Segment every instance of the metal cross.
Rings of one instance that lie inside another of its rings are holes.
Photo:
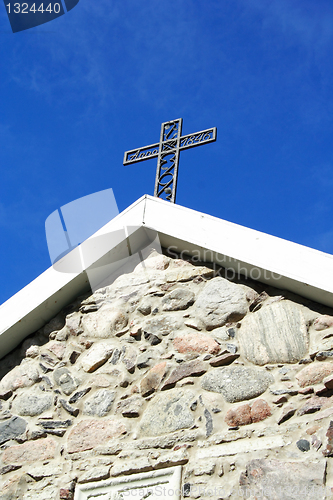
[[[177,182],[179,159],[180,151],[204,144],[216,141],[216,135],[217,129],[215,127],[191,134],[181,136],[182,130],[182,118],[163,123],[161,127],[160,142],[146,147],[125,152],[123,164],[125,165],[157,157],[158,159],[154,192],[154,196],[175,203]]]

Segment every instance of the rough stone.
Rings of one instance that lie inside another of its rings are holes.
[[[66,348],[66,344],[64,342],[52,341],[45,346],[51,352],[60,360],[63,358]]]
[[[139,263],[134,269],[134,273],[138,273],[145,272],[149,270],[154,270],[163,271],[167,269],[172,261],[172,259],[164,255],[157,252],[158,251],[153,251],[144,261]]]
[[[330,398],[314,396],[309,399],[303,407],[298,410],[297,414],[300,416],[306,414],[313,413],[320,410],[322,408],[324,408],[331,404],[331,402],[332,402]]]
[[[57,476],[59,476],[62,472],[63,468],[61,464],[47,463],[49,464],[42,465],[38,464],[36,467],[30,466],[28,470],[28,474],[36,480],[38,481],[46,477]]]
[[[328,328],[333,327],[333,316],[326,315],[322,315],[317,318],[316,319],[313,324],[314,329],[318,331],[324,330]]]
[[[149,370],[147,374],[143,378],[140,383],[140,391],[143,396],[148,396],[157,389],[161,382],[166,372],[167,362],[163,361],[163,362],[159,363]]]
[[[106,389],[99,390],[84,403],[83,412],[86,415],[103,417],[110,411],[113,402],[115,398],[115,392],[110,391]]]
[[[327,457],[332,457],[333,455],[333,421],[330,421],[329,427],[326,433],[327,441],[327,445],[324,451],[323,450],[323,455]]]
[[[181,326],[180,322],[174,316],[168,315],[162,315],[162,313],[159,317],[155,317],[147,319],[142,325],[142,329],[145,333],[165,336],[179,329]]]
[[[181,353],[205,353],[216,354],[220,351],[220,347],[218,343],[213,339],[210,336],[199,333],[191,333],[186,335],[177,337],[173,340],[174,349]]]
[[[225,417],[225,422],[231,427],[235,427],[243,425],[247,425],[252,423],[251,414],[251,408],[249,404],[245,404],[235,408],[231,408],[227,413]]]
[[[22,466],[18,465],[6,465],[8,466],[1,467],[0,470],[0,475],[4,475],[8,473],[12,472],[20,468]]]
[[[281,424],[292,417],[295,414],[296,410],[295,406],[293,404],[289,404],[289,405],[283,408],[282,412],[278,418],[277,422],[279,426]]]
[[[131,418],[140,416],[141,410],[141,409],[143,405],[144,401],[140,396],[134,395],[127,399],[119,402],[116,409],[116,413],[120,413],[125,417]]]
[[[81,327],[81,320],[82,316],[81,313],[75,312],[67,315],[66,320],[66,327],[71,335],[77,335],[81,333],[83,331]]]
[[[72,407],[70,404],[68,404],[66,400],[62,399],[59,400],[59,401],[63,408],[71,415],[76,417],[79,413],[79,409],[77,408]]]
[[[244,317],[248,310],[248,303],[246,299],[246,295],[243,288],[221,277],[216,277],[207,283],[203,291],[199,294],[195,304],[197,310],[198,316],[205,325],[208,331],[224,325],[228,322],[238,321]]]
[[[239,357],[239,354],[235,354],[228,352],[216,357],[215,357],[209,361],[210,365],[214,367],[222,366],[231,364],[233,361]]]
[[[241,351],[248,360],[253,363],[258,365],[262,365],[270,363],[294,363],[299,361],[307,354],[308,346],[308,341],[306,323],[301,311],[296,305],[289,301],[282,301],[273,303],[266,307],[262,308],[258,311],[247,315],[242,322],[238,337]]]
[[[38,381],[40,377],[39,373],[34,361],[29,359],[27,359],[18,366],[17,366],[4,376],[0,382],[0,393],[6,393],[17,390],[18,388],[29,387]]]
[[[192,376],[197,376],[201,375],[207,371],[207,365],[202,361],[198,360],[194,360],[186,363],[183,363],[175,368],[167,379],[162,386],[161,389],[168,389],[172,387],[179,381],[187,377]]]
[[[137,351],[130,346],[127,346],[124,351],[124,356],[122,360],[122,361],[126,368],[130,373],[134,372],[137,360]]]
[[[215,470],[216,464],[215,460],[211,459],[210,461],[209,459],[204,461],[199,461],[195,466],[193,470],[194,475],[196,476],[207,475],[211,475],[213,474]]]
[[[14,439],[24,433],[27,427],[28,423],[23,419],[16,416],[14,416],[0,424],[0,445],[11,439]]]
[[[333,373],[329,375],[323,379],[323,382],[327,389],[333,389]]]
[[[259,400],[254,401],[252,405],[251,406],[251,415],[252,423],[255,423],[263,420],[271,416],[271,409],[267,402],[266,401],[262,399],[257,399]]]
[[[23,393],[22,393],[15,398],[12,405],[13,412],[19,415],[26,416],[34,416],[39,415],[50,408],[53,402],[53,397],[52,393],[46,393],[39,390],[29,390]]]
[[[170,391],[156,395],[150,402],[143,414],[141,421],[141,433],[146,436],[156,436],[176,431],[180,429],[190,428],[194,423],[193,413],[190,409],[190,405],[195,396],[193,392],[188,390],[172,389]]]
[[[306,452],[310,450],[310,443],[309,441],[304,439],[301,439],[296,442],[297,449],[298,448],[300,451],[305,452]]]
[[[250,490],[254,498],[261,495],[265,492],[265,500],[271,500],[283,499],[286,500],[314,500],[325,500],[325,475],[326,465],[325,461],[290,462],[286,461],[258,459],[254,459],[247,464],[245,473],[241,473],[240,480],[240,486],[245,497]]]
[[[150,314],[151,312],[152,307],[151,304],[151,299],[144,297],[141,301],[137,309],[139,312],[145,316]]]
[[[9,463],[13,464],[22,465],[29,463],[52,459],[55,455],[56,449],[56,442],[51,438],[46,438],[42,439],[39,439],[35,441],[29,441],[24,443],[20,445],[11,446],[5,450],[2,456],[2,461],[5,463]]]
[[[95,481],[99,481],[105,479],[109,477],[110,466],[102,466],[94,467],[80,476],[78,482],[81,483],[86,483]]]
[[[211,278],[214,274],[214,270],[208,268],[204,266],[195,266],[188,262],[179,259],[177,260],[173,260],[169,267],[165,273],[165,278],[168,283],[173,282],[184,282],[192,280],[198,277]]]
[[[80,399],[86,395],[91,389],[91,387],[88,387],[75,393],[70,397],[69,402],[71,404],[75,403]]]
[[[103,305],[98,311],[83,316],[82,323],[85,332],[92,338],[101,338],[105,339],[109,338],[114,334],[116,334],[126,327],[128,320],[128,314],[121,305],[121,303],[111,305],[107,304]]]
[[[300,387],[304,387],[308,386],[322,382],[324,378],[333,373],[333,363],[325,362],[320,363],[313,363],[305,367],[295,376],[298,381]]]
[[[113,351],[114,346],[109,343],[105,342],[101,342],[95,344],[89,349],[87,353],[83,355],[81,359],[81,363],[82,369],[86,372],[90,373],[94,371],[106,362],[110,357]]]
[[[185,288],[177,288],[166,294],[162,299],[162,309],[165,311],[170,311],[185,310],[194,303],[195,297],[193,292]]]
[[[222,394],[226,400],[231,403],[237,402],[254,398],[262,394],[273,381],[272,375],[263,370],[256,368],[233,365],[225,367],[216,368],[203,376],[201,381],[203,389],[214,392],[218,392]]]
[[[266,401],[259,399],[254,401],[252,405],[246,404],[239,406],[235,408],[231,408],[227,413],[225,419],[226,423],[231,427],[235,427],[243,425],[246,425],[264,420],[271,415],[271,411],[269,406]]]
[[[65,393],[63,394],[69,395],[77,388],[77,384],[70,372],[66,367],[59,367],[53,372],[53,376],[55,383],[61,387],[61,390]]]
[[[77,424],[70,432],[68,438],[67,447],[68,453],[74,453],[92,449],[99,445],[103,444],[110,439],[118,437],[126,432],[125,425],[121,422],[113,420],[95,420],[84,420]]]
[[[148,457],[141,457],[135,460],[127,460],[122,462],[118,462],[112,467],[111,472],[111,476],[116,476],[124,474],[135,474],[135,473],[151,471],[153,468],[149,461]]]

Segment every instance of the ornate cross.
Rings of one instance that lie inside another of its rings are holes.
[[[146,147],[125,152],[123,164],[125,165],[157,157],[158,157],[155,185],[154,196],[170,201],[175,204],[177,182],[179,159],[179,155],[182,150],[208,143],[216,141],[216,127],[208,129],[192,134],[181,136],[182,130],[182,118],[163,123],[161,127],[160,142]]]

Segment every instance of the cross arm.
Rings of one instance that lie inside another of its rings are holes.
[[[185,135],[180,138],[180,145],[179,149],[182,150],[212,142],[215,142],[217,137],[217,127],[212,128],[208,129],[192,134]]]
[[[159,143],[157,143],[152,145],[137,149],[132,150],[125,152],[124,156],[123,165],[129,165],[129,164],[141,161],[148,159],[157,157],[159,152]]]

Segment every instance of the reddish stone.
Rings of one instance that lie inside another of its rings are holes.
[[[57,341],[52,341],[47,344],[47,349],[54,354],[57,358],[61,360],[63,358],[66,348],[66,343]]]
[[[327,443],[326,449],[323,451],[323,455],[327,457],[332,457],[333,455],[333,422],[331,421],[329,425],[329,427],[327,431],[326,436],[328,438]]]
[[[72,500],[73,498],[73,492],[71,490],[62,488],[60,490],[60,499],[63,500]]]
[[[229,352],[224,354],[223,354],[210,360],[210,362],[209,362],[211,366],[216,367],[220,366],[227,365],[231,364],[233,361],[239,357],[239,354],[234,354]]]
[[[176,337],[173,342],[174,347],[178,352],[183,353],[194,353],[192,352],[200,353],[204,353],[217,354],[220,350],[220,346],[215,340],[208,336],[203,334],[197,333],[192,333],[194,334],[189,334],[183,337]]]
[[[304,387],[316,384],[322,382],[324,378],[333,373],[333,364],[329,362],[317,362],[319,363],[314,363],[305,367],[296,375],[296,379],[298,380],[300,387]]]
[[[165,374],[166,370],[167,362],[163,361],[164,362],[159,363],[149,370],[149,371],[141,381],[140,386],[140,391],[143,396],[147,396],[156,390],[161,382]]]
[[[279,425],[284,422],[290,418],[295,414],[296,410],[296,408],[291,404],[283,408],[283,410],[277,421],[278,425]]]
[[[314,328],[318,331],[323,330],[328,328],[333,327],[333,316],[326,315],[322,315],[317,318],[316,319],[313,324]]]
[[[184,378],[191,376],[197,376],[201,375],[207,371],[207,367],[205,363],[199,360],[194,360],[189,362],[182,364],[174,369],[168,379],[166,380],[161,389],[167,389],[173,387],[176,383]]]
[[[68,453],[72,453],[79,452],[91,449],[113,438],[118,437],[126,432],[125,426],[120,422],[112,420],[84,420],[74,427],[71,431],[68,437],[68,441],[67,445]]]
[[[234,427],[242,425],[247,425],[252,423],[251,412],[251,408],[249,404],[245,404],[235,408],[231,408],[227,413],[225,417],[225,421],[230,427]]]
[[[40,461],[54,458],[56,449],[56,443],[53,439],[49,438],[45,438],[34,441],[29,441],[19,445],[12,446],[6,449],[3,454],[2,459],[3,463],[8,463],[20,465],[23,465],[27,463]]]
[[[302,415],[306,414],[313,413],[320,410],[322,408],[324,408],[331,404],[331,398],[312,396],[306,403],[303,407],[298,410],[297,414],[301,416]]]
[[[255,401],[254,402],[251,407],[251,413],[252,423],[258,422],[263,420],[270,416],[271,416],[271,409],[267,402],[263,399],[259,399]]]
[[[333,373],[323,379],[323,382],[326,388],[328,389],[332,389],[333,387]]]

